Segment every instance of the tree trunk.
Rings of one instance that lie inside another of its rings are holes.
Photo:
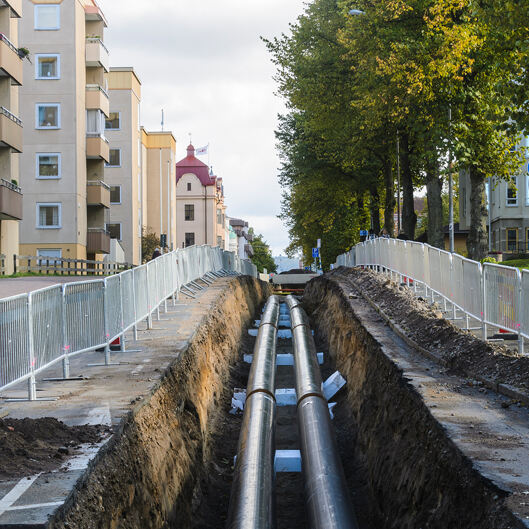
[[[379,212],[380,208],[380,199],[379,194],[377,189],[370,191],[371,196],[370,203],[371,228],[378,237],[380,230],[380,216]]]
[[[467,249],[469,258],[475,260],[481,260],[486,256],[488,245],[487,222],[487,210],[485,196],[485,178],[475,167],[469,167],[470,185],[470,224],[469,235],[467,239]]]
[[[384,177],[385,195],[384,222],[384,227],[387,231],[389,235],[393,237],[395,234],[395,229],[394,218],[396,202],[395,197],[395,192],[394,179],[391,165],[388,160],[384,165]]]
[[[439,248],[444,249],[443,219],[442,198],[442,181],[439,175],[439,168],[437,160],[429,162],[426,171],[426,182],[427,194],[428,216],[428,243],[432,246]]]
[[[402,231],[410,241],[415,239],[415,230],[417,222],[417,216],[414,207],[414,194],[413,181],[409,153],[409,138],[406,132],[401,137],[401,181],[403,198],[402,201]]]

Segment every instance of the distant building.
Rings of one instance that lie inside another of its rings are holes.
[[[277,273],[288,271],[294,269],[302,269],[302,264],[299,258],[289,258],[285,256],[280,255],[273,258],[275,263],[277,267]]]
[[[176,164],[176,240],[179,247],[207,244],[224,248],[226,235],[225,220],[224,188],[221,179],[210,173],[209,167],[195,156],[195,147],[190,144],[187,148],[187,156]]]
[[[250,259],[254,254],[253,248],[251,244],[253,240],[253,234],[249,231],[249,227],[248,222],[241,219],[230,218],[230,224],[236,234],[237,238],[237,251],[239,258],[244,259]]]

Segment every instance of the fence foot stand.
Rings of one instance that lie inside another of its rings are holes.
[[[37,397],[36,380],[33,373],[28,380],[28,398],[13,398],[5,399],[4,402],[25,402],[46,401],[54,401],[58,400],[58,397],[40,397],[42,398]]]
[[[86,364],[90,367],[110,366],[115,365],[120,365],[120,363],[118,362],[111,362],[110,349],[110,347],[108,343],[105,346],[105,361],[104,363],[100,363]]]
[[[65,357],[62,362],[63,372],[63,378],[44,378],[43,381],[57,382],[66,381],[80,381],[89,379],[89,377],[84,376],[70,377],[70,365],[69,358]]]
[[[483,323],[482,326],[482,339],[485,341],[487,341],[487,324]]]
[[[120,348],[118,352],[123,353],[129,353],[142,352],[142,350],[136,349],[137,350],[131,349],[126,350],[126,342],[125,337],[123,334],[121,337],[121,341]]]
[[[134,341],[138,341],[138,332],[137,325],[134,325],[133,328],[133,333]]]
[[[168,310],[167,305],[167,298],[165,298],[164,301],[164,311],[167,315]]]
[[[152,313],[149,313],[149,315],[146,320],[147,326],[147,330],[152,330]]]
[[[522,335],[520,334],[519,333],[518,342],[518,353],[521,355],[525,355],[524,348],[524,339]]]
[[[160,321],[160,311],[159,304],[156,309],[157,316],[156,317],[157,321]]]

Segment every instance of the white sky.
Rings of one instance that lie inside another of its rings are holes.
[[[210,144],[210,162],[218,176],[223,177],[229,216],[246,219],[258,233],[262,233],[276,255],[283,252],[289,241],[287,231],[277,217],[280,210],[280,187],[277,180],[279,161],[276,154],[274,133],[277,113],[285,111],[282,102],[274,93],[277,87],[272,79],[275,70],[260,36],[270,38],[288,30],[288,23],[294,22],[303,9],[303,0],[159,0],[98,0],[109,24],[105,35],[112,66],[133,66],[142,82],[142,123],[148,130],[160,130],[162,107],[165,114],[165,130],[172,130],[177,140],[177,160],[184,157],[190,131],[195,148]]]

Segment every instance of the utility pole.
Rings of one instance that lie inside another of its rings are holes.
[[[448,154],[449,188],[449,240],[450,252],[454,254],[454,221],[453,198],[453,189],[452,166],[451,125],[452,117],[451,109],[451,105],[449,105],[448,114],[449,125],[448,132]]]

